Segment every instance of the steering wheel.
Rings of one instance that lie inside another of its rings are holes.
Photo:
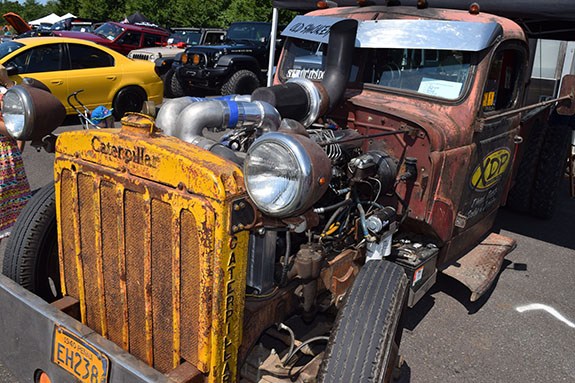
[[[378,84],[386,86],[392,86],[392,84],[397,82],[401,77],[401,70],[399,66],[392,62],[391,63],[385,64],[382,68],[382,73],[379,80]]]

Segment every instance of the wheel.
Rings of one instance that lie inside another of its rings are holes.
[[[549,127],[547,122],[539,119],[533,123],[533,125],[524,150],[516,175],[513,186],[510,191],[507,198],[506,206],[515,211],[525,213],[529,212],[531,207],[531,202],[534,182],[537,172],[537,167],[546,132]]]
[[[142,108],[143,104],[147,99],[147,95],[143,89],[136,86],[130,86],[123,88],[118,92],[114,98],[113,103],[113,107],[114,109],[113,114],[116,119],[121,119],[126,112],[140,112]]]
[[[175,75],[175,71],[171,68],[167,73],[165,78],[164,85],[164,95],[169,98],[184,97],[185,93],[179,81]]]
[[[5,250],[3,264],[3,273],[16,282],[45,300],[51,302],[61,297],[58,258],[56,211],[54,184],[50,183],[38,191],[28,202],[20,214],[10,236]]]
[[[399,323],[407,295],[407,277],[401,267],[388,261],[369,261],[360,271],[337,316],[320,369],[318,381],[322,383],[377,382],[389,382],[395,365],[402,329]]]
[[[537,165],[537,175],[534,182],[531,205],[531,214],[536,217],[546,219],[551,218],[555,210],[558,194],[559,187],[565,168],[568,151],[571,141],[571,129],[566,120],[559,116],[555,116],[555,122],[550,125],[546,133],[540,156]]]
[[[238,94],[243,95],[247,94],[251,94],[254,90],[260,86],[260,82],[256,74],[249,70],[244,69],[236,72],[230,77],[226,83],[224,83],[221,89],[221,94],[223,95]]]

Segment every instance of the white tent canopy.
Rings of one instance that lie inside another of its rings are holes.
[[[60,17],[60,20],[63,20],[69,18],[76,18],[76,16],[70,13],[68,13]]]
[[[53,24],[61,19],[57,14],[53,13],[51,13],[51,14],[41,18],[29,22],[30,25]]]
[[[51,14],[35,20],[29,22],[30,25],[51,25],[61,20],[68,19],[66,18],[76,17],[76,16],[70,13],[68,13],[63,16],[59,16],[55,13],[51,13]]]

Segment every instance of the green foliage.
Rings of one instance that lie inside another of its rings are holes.
[[[17,1],[7,0],[0,0],[0,13],[13,12],[20,14],[25,20],[33,20],[54,13],[61,15],[69,12],[77,16],[95,19],[104,21],[109,20],[120,21],[134,12],[139,11],[152,21],[161,25],[171,27],[184,26],[226,27],[233,21],[271,21],[272,15],[272,0],[125,0],[50,0],[45,4],[41,4],[36,0],[27,0],[22,4]],[[294,13],[287,11],[280,11],[280,23],[285,24],[293,17]]]

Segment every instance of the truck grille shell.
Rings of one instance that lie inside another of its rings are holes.
[[[227,221],[234,190],[222,200],[217,194],[210,196],[213,179],[203,180],[208,187],[196,193],[183,186],[171,187],[173,172],[163,180],[161,161],[155,169],[143,167],[134,161],[127,162],[104,154],[93,141],[122,142],[118,137],[105,138],[111,133],[74,132],[75,137],[59,138],[56,162],[56,188],[58,216],[60,267],[63,293],[79,300],[83,323],[163,373],[169,372],[185,360],[204,373],[212,372],[209,381],[215,381],[223,367],[227,350],[222,348],[232,340],[238,347],[241,334],[241,309],[243,305],[243,289],[238,288],[233,291],[234,312],[228,314],[226,285],[245,282],[245,263],[238,264],[228,244],[247,246],[247,238],[229,235]],[[137,149],[165,161],[183,162],[190,172],[198,174],[191,169],[202,164],[184,161],[174,153],[167,153],[154,147],[154,139]],[[80,148],[72,157],[64,153],[73,147]],[[135,142],[125,137],[125,148]],[[227,180],[227,176],[216,174],[216,179]],[[236,188],[237,195],[243,196],[243,189]],[[194,154],[185,148],[187,158]],[[204,158],[212,154],[202,151]],[[232,263],[232,275],[227,274]],[[184,143],[169,142],[178,146]]]

